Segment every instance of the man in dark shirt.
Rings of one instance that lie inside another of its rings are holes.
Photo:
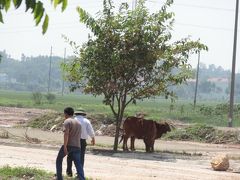
[[[64,145],[60,148],[56,161],[56,170],[57,180],[63,180],[62,173],[62,165],[63,159],[66,155],[70,154],[73,158],[74,163],[77,171],[78,177],[76,177],[80,180],[85,180],[83,168],[81,164],[80,151],[80,142],[79,140],[81,136],[81,126],[80,122],[74,119],[73,118],[74,111],[72,107],[68,107],[64,109],[65,120],[63,124],[64,140]]]

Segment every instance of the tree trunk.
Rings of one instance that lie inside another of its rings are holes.
[[[118,149],[118,140],[119,136],[120,126],[121,122],[119,122],[120,120],[118,117],[116,124],[116,130],[114,142],[114,149],[112,150],[117,151]]]
[[[119,112],[121,113],[118,113],[116,124],[116,130],[114,142],[114,146],[113,150],[116,151],[118,150],[118,141],[120,129],[121,124],[124,112],[125,106],[122,106],[125,105],[125,101],[121,103],[124,104],[122,105],[120,110]]]

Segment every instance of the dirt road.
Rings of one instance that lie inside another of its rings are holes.
[[[240,145],[219,145],[188,142],[174,141],[165,141],[157,140],[155,143],[155,149],[158,153],[149,154],[139,150],[144,148],[143,140],[136,140],[136,147],[139,152],[129,153],[125,153],[121,152],[115,153],[109,150],[105,150],[99,147],[110,147],[113,143],[113,138],[104,136],[96,136],[97,147],[89,147],[86,155],[85,172],[86,176],[94,179],[103,180],[240,180],[240,174],[232,171],[240,172]],[[23,124],[31,118],[40,114],[44,113],[44,111],[35,109],[11,108],[0,107],[0,166],[8,165],[13,166],[24,166],[40,168],[49,171],[55,172],[55,159],[57,155],[58,149],[62,143],[64,134],[56,132],[49,132],[36,129],[28,129],[27,134],[32,138],[36,138],[40,140],[40,144],[32,144],[27,142],[24,135],[26,135],[26,128],[14,128],[11,126]],[[211,158],[219,153],[227,153],[231,159],[229,172],[217,172],[212,170],[210,164]],[[6,138],[4,132],[9,132]],[[64,170],[66,167],[66,161],[64,161]]]
[[[147,154],[142,152],[134,153],[115,153],[104,151],[92,151],[92,153],[87,152],[86,156],[85,175],[94,179],[111,180],[113,179],[118,180],[166,180],[193,180],[197,179],[210,180],[240,180],[240,174],[229,172],[217,172],[212,170],[209,163],[210,159],[207,157],[191,157],[180,155],[177,156],[172,154],[164,153],[159,153]],[[15,166],[24,166],[41,168],[53,172],[55,171],[55,160],[57,153],[57,148],[50,149],[27,147],[18,147],[15,143],[15,146],[0,145],[0,166],[6,165]],[[66,162],[64,160],[64,170],[66,166]]]

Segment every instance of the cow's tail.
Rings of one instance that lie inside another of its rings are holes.
[[[120,128],[120,129],[122,133],[121,138],[118,144],[120,144],[123,140],[124,136],[124,132],[123,129]]]
[[[123,141],[124,135],[122,135],[120,140],[119,143],[119,144]]]

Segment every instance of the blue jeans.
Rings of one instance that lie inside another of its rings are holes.
[[[80,148],[71,146],[67,146],[68,153],[72,156],[75,166],[77,171],[78,177],[79,180],[85,180],[84,175],[84,173],[83,168],[81,164],[80,153]],[[58,154],[56,161],[56,170],[57,180],[63,180],[62,173],[62,166],[63,158],[65,157],[64,152],[64,146],[62,146],[59,151]]]
[[[86,141],[86,139],[82,139],[80,140],[81,148],[81,162],[83,169],[84,167],[85,153],[87,144]],[[66,173],[70,175],[72,175],[72,163],[73,159],[70,153],[67,157],[67,168]]]

